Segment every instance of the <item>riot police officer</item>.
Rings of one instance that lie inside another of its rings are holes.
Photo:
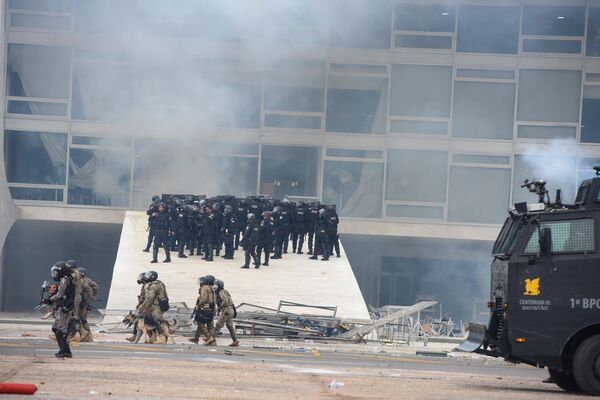
[[[202,224],[202,230],[204,250],[204,260],[209,261],[213,261],[213,251],[215,244],[216,228],[213,214],[213,210],[209,207],[205,207],[205,213]]]
[[[293,225],[292,244],[293,252],[299,254],[303,254],[302,249],[304,243],[304,239],[306,232],[308,214],[304,204],[301,200],[297,205],[294,212]]]
[[[281,207],[276,205],[273,209],[272,217],[274,226],[274,254],[272,259],[282,259],[282,253],[284,237],[284,229],[283,225],[284,218],[281,213]]]
[[[236,234],[237,228],[237,223],[233,209],[229,204],[224,207],[223,231],[225,250],[224,259],[234,259],[234,239]]]
[[[329,254],[333,255],[333,251],[335,248],[336,256],[338,259],[340,255],[339,239],[338,230],[339,219],[337,214],[335,205],[331,205],[327,207],[328,225],[328,234],[329,250]]]
[[[255,268],[260,268],[260,262],[257,256],[256,251],[259,242],[260,236],[259,226],[256,220],[256,216],[250,212],[247,216],[248,224],[245,231],[243,240],[242,242],[245,253],[245,263],[241,268],[245,269],[249,268],[250,258],[252,258],[254,262]]]
[[[246,216],[248,213],[247,199],[239,199],[235,212],[236,221],[237,225],[236,228],[237,229],[235,239],[235,250],[239,249],[239,246],[242,234],[244,232],[246,225]]]
[[[171,262],[170,256],[169,239],[169,231],[171,224],[171,220],[164,203],[160,203],[159,208],[159,212],[154,216],[155,232],[155,237],[153,249],[153,258],[151,263],[156,263],[158,255],[159,247],[163,247],[166,257],[163,262],[167,263]]]
[[[313,255],[309,258],[313,260],[319,259],[317,255],[320,251],[322,255],[322,261],[326,261],[329,260],[329,250],[330,248],[328,238],[328,233],[329,229],[328,227],[329,221],[328,217],[324,208],[319,209],[319,216],[316,222],[315,227],[316,240],[314,249],[313,250]]]
[[[260,263],[262,252],[263,250],[265,254],[265,261],[261,265],[269,266],[270,253],[273,247],[274,229],[274,223],[270,211],[264,211],[262,215],[263,218],[260,224],[259,231],[260,235],[259,244],[257,251],[257,256]]]
[[[151,246],[154,239],[155,232],[154,221],[152,217],[154,214],[158,213],[158,207],[160,203],[160,198],[157,194],[152,197],[152,203],[146,212],[148,216],[148,233],[147,244],[143,251],[145,252],[149,252]]]

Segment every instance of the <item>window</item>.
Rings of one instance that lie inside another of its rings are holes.
[[[582,42],[579,40],[563,40],[541,39],[524,39],[522,48],[523,52],[540,53],[557,53],[576,54],[580,54],[582,50]]]
[[[266,77],[264,98],[265,120],[265,126],[287,128],[321,129],[321,124],[324,105],[325,66],[323,62],[302,63],[296,62],[280,62],[271,66]]]
[[[581,71],[553,70],[539,70],[525,69],[519,71],[519,82],[517,112],[517,120],[522,121],[577,122],[579,118],[579,107],[581,87]]]
[[[455,16],[456,14],[454,5],[438,4],[407,4],[397,3],[395,9],[394,30],[413,31],[436,32],[454,32],[455,22]]]
[[[596,143],[600,143],[600,86],[584,86],[581,123],[581,142]]]
[[[516,54],[518,47],[520,8],[507,6],[477,6],[465,5],[460,7],[459,14],[457,37],[457,51],[461,52],[476,53]]]
[[[370,218],[381,218],[383,183],[383,163],[326,160],[324,165],[322,202],[328,204],[335,204],[340,216]]]
[[[512,140],[513,135],[515,89],[515,85],[510,83],[464,82],[455,81],[452,132],[453,137]]]
[[[70,13],[72,10],[72,6],[73,0],[9,0],[8,5],[9,9],[18,10],[23,10],[40,11],[60,13]]]
[[[572,203],[575,195],[576,177],[576,157],[561,156],[554,154],[544,155],[530,154],[524,155],[515,155],[514,161],[513,194],[512,203],[521,202],[525,201],[529,203],[533,203],[537,202],[537,196],[520,187],[524,180],[534,178],[546,180],[547,184],[546,187],[549,192],[550,198],[554,198],[556,189],[562,189],[562,201],[567,204]]]
[[[542,221],[540,224],[540,229],[549,228],[551,232],[551,249],[552,253],[578,253],[595,251],[594,223],[594,219],[580,219],[578,220],[550,221]],[[540,251],[539,234],[538,230],[534,225],[534,229],[524,250],[526,254],[538,253]]]
[[[67,101],[69,97],[70,62],[70,49],[61,47],[55,47],[32,45],[9,44],[7,56],[7,83],[8,107],[7,112],[19,114],[61,116],[67,117]]]
[[[584,36],[585,7],[569,6],[552,6],[524,5],[523,12],[522,35],[568,36]]]
[[[444,202],[446,197],[447,153],[438,151],[404,150],[388,150],[386,190],[386,200],[392,200],[422,202]]]
[[[330,46],[334,47],[353,48],[365,48],[390,49],[391,10],[391,6],[390,2],[384,1],[375,2],[367,0],[348,1],[340,0],[331,3],[329,8],[330,16],[329,26],[330,38]]]
[[[75,29],[77,33],[94,34],[122,34],[128,31],[133,31],[136,21],[136,14],[137,8],[135,0],[82,0],[75,2]]]
[[[326,131],[331,132],[358,133],[385,133],[387,106],[387,79],[362,76],[358,75],[354,76],[331,74],[328,81],[327,102]]]
[[[261,155],[260,194],[271,195],[277,198],[281,198],[286,195],[293,196],[311,196],[313,197],[317,195],[317,185],[320,155],[320,148],[316,147],[263,145]]]
[[[600,57],[600,7],[588,7],[588,19],[587,34],[586,55],[590,57]]]
[[[501,222],[506,215],[509,204],[509,199],[511,172],[509,168],[488,168],[459,166],[453,165],[450,171],[448,202],[448,221],[497,224]]]
[[[103,121],[120,122],[127,120],[132,114],[134,99],[134,68],[126,65],[103,63],[79,62],[74,65],[72,108],[72,119]]]
[[[119,207],[129,207],[131,172],[131,151],[127,149],[117,149],[71,148],[70,153],[68,193],[68,204]]]
[[[549,125],[545,126],[533,125],[518,125],[517,135],[519,138],[540,139],[554,139],[558,138],[565,139],[575,139],[577,127],[573,126],[555,126]]]
[[[447,66],[431,66],[394,64],[392,68],[390,106],[390,115],[397,116],[440,117],[446,118],[450,116],[451,90],[452,84],[452,68]]]
[[[19,183],[65,185],[66,168],[67,133],[54,133],[15,131],[5,131],[4,140],[4,158],[8,183]]]

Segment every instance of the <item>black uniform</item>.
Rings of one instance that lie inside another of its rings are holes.
[[[260,242],[258,247],[257,254],[259,261],[260,261],[263,250],[265,254],[265,260],[263,265],[268,266],[269,264],[270,253],[273,247],[274,231],[274,223],[272,217],[267,220],[263,219],[260,224]]]
[[[292,226],[292,215],[288,205],[284,205],[281,211],[282,223],[282,245],[283,253],[287,253],[287,250],[289,242],[289,237],[291,232]]]
[[[235,211],[236,223],[236,229],[237,229],[235,237],[235,249],[237,250],[239,246],[240,242],[240,238],[245,229],[246,225],[246,218],[248,211],[247,205],[245,199],[241,199]]]
[[[203,228],[204,214],[200,209],[193,215],[193,223],[195,227],[195,235],[191,242],[190,250],[190,254],[193,256],[194,248],[197,248],[196,254],[201,255],[203,251]]]
[[[223,226],[223,230],[225,250],[224,259],[233,259],[234,253],[234,240],[237,230],[237,223],[235,215],[233,212],[224,215]]]
[[[154,239],[155,231],[154,223],[153,214],[158,213],[158,204],[155,202],[150,205],[150,206],[147,211],[148,219],[148,232],[147,245],[143,251],[145,252],[149,252],[151,246]]]
[[[182,205],[176,209],[175,231],[175,235],[177,242],[178,253],[178,257],[182,258],[186,258],[184,251],[185,245],[188,239],[189,225],[189,220],[186,211]]]
[[[308,216],[307,211],[304,205],[299,205],[296,209],[294,213],[293,224],[293,229],[292,240],[293,252],[297,252],[299,254],[303,254],[302,249],[307,226],[307,218]]]
[[[213,261],[213,250],[215,243],[215,229],[216,231],[215,223],[213,215],[205,215],[202,222],[202,231],[204,251],[204,259],[208,261]]]
[[[279,212],[274,212],[272,215],[274,226],[274,254],[273,259],[282,259],[282,249],[284,238],[284,219],[283,215]]]
[[[171,219],[169,214],[166,211],[157,213],[154,217],[155,235],[153,251],[153,263],[157,262],[158,253],[159,247],[163,247],[166,257],[164,262],[171,262],[170,255],[169,232],[171,224]]]
[[[319,216],[318,212],[318,208],[313,206],[309,209],[307,220],[308,242],[308,247],[309,249],[308,254],[313,254],[313,243],[315,232],[315,225],[317,220]]]
[[[260,237],[260,229],[258,223],[254,221],[250,221],[247,226],[244,235],[243,241],[243,245],[245,253],[245,262],[242,268],[249,268],[250,258],[252,258],[254,262],[255,268],[260,268],[260,261],[257,256],[256,249],[259,243]]]
[[[315,227],[316,241],[313,255],[310,259],[318,259],[317,254],[321,253],[324,261],[329,259],[329,249],[330,249],[328,237],[329,225],[329,219],[325,212],[324,214],[319,214],[319,217],[316,222]]]
[[[221,211],[217,209],[214,213],[215,231],[215,244],[216,256],[220,256],[221,247],[222,249],[224,239],[223,235],[224,219],[224,215]]]
[[[329,250],[328,254],[333,255],[333,249],[335,248],[336,255],[339,259],[340,255],[339,239],[338,232],[339,217],[334,209],[329,209],[326,214],[327,214],[329,220],[328,225],[328,236]]]

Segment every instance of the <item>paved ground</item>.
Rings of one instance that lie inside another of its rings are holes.
[[[415,351],[430,350],[439,352],[453,349],[454,344],[432,343],[425,349],[420,342],[409,346],[364,345],[256,339],[243,339],[241,348],[229,348],[225,337],[218,339],[224,346],[208,347],[187,344],[185,338],[177,337],[175,345],[131,344],[123,341],[123,334],[99,334],[95,343],[84,343],[73,348],[75,358],[68,360],[55,360],[56,344],[48,339],[49,328],[44,325],[0,324],[0,381],[31,382],[38,385],[39,390],[35,397],[51,399],[109,398],[130,399],[178,398],[239,399],[283,399],[294,398],[311,399],[332,398],[355,399],[524,399],[572,399],[576,397],[562,391],[552,384],[541,383],[547,376],[547,371],[522,365],[512,365],[496,359],[475,355],[449,352],[448,357],[417,356]],[[335,383],[344,383],[336,389]]]

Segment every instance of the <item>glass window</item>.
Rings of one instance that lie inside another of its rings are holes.
[[[7,105],[7,113],[15,114],[34,115],[42,115],[60,117],[67,117],[68,111],[67,103],[60,103],[37,101],[8,100]]]
[[[394,25],[394,30],[415,31],[442,32],[454,32],[455,22],[455,6],[446,4],[404,4],[398,3],[395,8]]]
[[[564,126],[546,126],[524,125],[518,125],[517,136],[521,138],[543,139],[566,138],[576,138],[576,127]]]
[[[522,121],[574,122],[579,121],[579,108],[581,88],[581,71],[553,70],[538,70],[524,69],[519,71],[519,80],[517,114],[517,120]]]
[[[66,173],[67,133],[52,133],[17,131],[6,130],[4,137],[4,156],[7,179],[9,183],[55,184],[64,185]]]
[[[515,71],[511,70],[500,70],[478,69],[459,68],[457,71],[457,78],[489,79],[515,80]]]
[[[120,65],[81,62],[75,64],[73,82],[72,119],[107,121],[125,121],[131,116],[134,100],[134,71],[132,67]]]
[[[594,234],[595,232],[593,219],[578,219],[580,220],[546,221],[540,223],[540,229],[549,228],[551,232],[551,249],[552,253],[577,253],[595,251],[595,241]],[[540,251],[539,232],[535,227],[523,253],[537,253]]]
[[[526,5],[523,7],[522,28],[522,35],[529,35],[566,36],[584,36],[585,7],[561,6],[552,6]]]
[[[510,165],[510,156],[483,155],[471,154],[453,154],[452,161],[456,163],[482,164]]]
[[[327,157],[339,157],[358,158],[362,158],[383,159],[383,151],[379,150],[356,150],[352,149],[330,148],[328,146],[326,153]]]
[[[234,196],[243,197],[256,194],[257,185],[258,157],[248,157],[220,156],[218,157],[209,157],[208,161],[209,165],[218,165],[218,167],[210,170],[214,173],[209,181],[214,187],[205,189],[207,193],[234,195]]]
[[[389,150],[387,164],[386,196],[387,200],[434,202],[444,202],[446,197],[447,156],[447,152],[435,151],[407,150]]]
[[[16,200],[39,201],[46,201],[63,202],[63,189],[40,188],[18,187],[9,187],[10,193],[12,198]]]
[[[265,83],[264,106],[266,110],[292,111],[305,112],[323,112],[325,75],[325,64],[322,62],[294,62],[286,61],[273,64],[267,74]]]
[[[323,112],[323,104],[324,88],[290,87],[270,87],[265,89],[265,93],[264,106],[266,110],[296,111],[302,112]]]
[[[70,49],[61,47],[40,46],[35,45],[9,44],[7,56],[7,92],[9,96],[32,97],[62,99],[69,99],[70,62]]]
[[[430,219],[443,219],[443,207],[439,206],[420,206],[414,205],[392,204],[388,204],[386,207],[386,217],[407,218]]]
[[[330,75],[327,94],[326,130],[330,132],[361,133],[385,133],[387,108],[387,79],[355,76],[348,76]]]
[[[580,54],[582,50],[582,42],[578,40],[560,40],[538,39],[523,39],[523,52],[544,53],[557,53]]]
[[[342,0],[332,1],[329,8],[330,16],[329,26],[330,38],[330,46],[334,47],[353,48],[369,48],[390,49],[391,8],[391,4],[386,1],[375,2],[367,0],[359,0],[350,2]]]
[[[590,57],[596,57],[600,56],[600,8],[596,7],[588,7],[588,22],[586,40],[587,38],[586,51],[586,55]]]
[[[550,198],[554,199],[556,189],[562,189],[562,201],[567,204],[572,203],[575,195],[576,177],[576,158],[553,155],[544,155],[528,154],[526,155],[515,155],[514,161],[513,194],[513,203],[525,201],[529,203],[533,203],[537,202],[537,196],[526,189],[520,187],[525,179],[544,179],[547,183],[546,187],[549,192]]]
[[[594,143],[600,143],[600,87],[594,86],[585,86],[583,94],[581,125],[581,142]]]
[[[395,64],[392,66],[390,106],[390,115],[397,116],[444,117],[450,117],[450,110],[452,83],[452,67],[443,66],[406,65]]]
[[[509,204],[509,199],[511,172],[509,168],[480,168],[457,166],[451,166],[448,199],[448,221],[498,224],[505,218]]]
[[[328,204],[335,204],[338,212],[341,216],[369,218],[381,218],[383,183],[383,163],[377,163],[346,161],[338,161],[326,160],[324,168],[322,202]]]
[[[434,49],[452,49],[452,44],[453,40],[451,36],[423,35],[397,34],[395,36],[395,48],[411,48]]]
[[[8,7],[11,9],[25,10],[54,12],[61,13],[68,13],[72,12],[72,6],[73,0],[8,0]]]
[[[477,6],[466,5],[460,6],[459,15],[457,37],[457,51],[461,52],[476,53],[485,53],[516,54],[518,49],[518,44],[520,11],[520,7],[500,6]]]
[[[133,31],[136,20],[137,0],[81,0],[75,2],[75,29],[77,33],[94,34],[120,34],[129,31]]]
[[[10,26],[20,28],[30,28],[48,30],[70,30],[70,17],[62,16],[34,15],[23,13],[12,12],[10,15]]]
[[[431,135],[448,135],[448,122],[417,121],[413,120],[391,120],[390,125],[390,132],[393,133],[418,134]]]
[[[270,114],[265,114],[265,126],[271,127],[284,128],[314,129],[321,129],[321,116],[310,116],[292,115]]]
[[[511,140],[513,136],[515,85],[511,83],[499,83],[467,82],[455,81],[452,132],[453,137],[491,139],[498,139]]]
[[[376,74],[383,75],[387,74],[387,66],[383,65],[352,64],[342,64],[332,63],[330,66],[332,73],[337,73],[360,74]]]
[[[68,204],[100,206],[123,207],[129,207],[131,172],[131,150],[103,149],[91,149],[71,148],[70,153],[68,193]]]
[[[263,145],[261,156],[261,172],[260,179],[261,185],[260,189],[261,194],[272,195],[277,198],[281,198],[285,195],[296,196],[317,196],[317,185],[320,157],[320,148],[316,147],[286,146]]]

